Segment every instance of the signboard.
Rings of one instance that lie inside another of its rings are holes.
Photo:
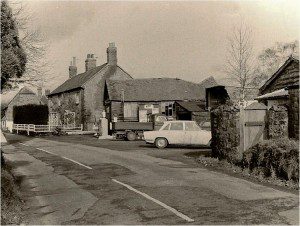
[[[145,104],[144,107],[146,109],[152,109],[153,108],[153,104]]]
[[[139,122],[147,122],[147,110],[139,110]]]

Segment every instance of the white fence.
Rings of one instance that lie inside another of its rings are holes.
[[[83,130],[83,126],[81,123],[81,126],[77,127],[56,126],[52,125],[43,125],[25,124],[13,124],[13,131],[14,129],[17,133],[20,131],[27,131],[28,136],[30,132],[39,133],[50,133],[54,131],[57,127],[61,128],[64,131],[81,131]]]

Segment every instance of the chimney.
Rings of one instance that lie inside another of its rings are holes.
[[[86,71],[87,71],[96,67],[96,57],[95,59],[94,54],[87,54],[87,59],[85,61],[85,67]]]
[[[48,89],[46,89],[45,92],[45,96],[48,96],[50,94],[50,90]]]
[[[107,61],[108,65],[112,65],[111,66],[117,65],[117,48],[115,47],[115,43],[109,43],[109,47],[107,49]]]
[[[37,87],[37,94],[40,99],[42,96],[42,87]]]
[[[77,70],[76,61],[76,57],[73,57],[73,59],[70,63],[69,70],[69,78],[71,78],[76,75],[77,75]]]

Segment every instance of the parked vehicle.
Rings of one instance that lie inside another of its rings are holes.
[[[144,132],[144,139],[146,143],[155,144],[157,148],[164,148],[168,145],[172,144],[181,145],[210,145],[211,136],[211,132],[204,130],[199,127],[195,121],[169,121],[164,123],[164,125],[157,131],[152,131]]]
[[[112,125],[112,131],[116,138],[125,138],[130,141],[131,141],[135,140],[139,138],[143,138],[143,133],[146,131],[158,130],[164,123],[167,120],[165,116],[160,114],[154,114],[149,116],[149,121],[147,122],[127,121],[121,121],[113,122]]]

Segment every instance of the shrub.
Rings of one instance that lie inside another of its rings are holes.
[[[46,105],[38,105],[30,104],[28,105],[14,106],[13,111],[13,120],[15,124],[27,124],[44,125],[48,124],[48,117],[49,113],[48,106]]]
[[[247,168],[253,172],[263,173],[264,177],[276,176],[281,179],[299,181],[299,145],[297,141],[291,140],[287,138],[282,138],[280,139],[268,140],[260,142],[249,149],[243,153],[243,158],[241,164],[243,168]]]

